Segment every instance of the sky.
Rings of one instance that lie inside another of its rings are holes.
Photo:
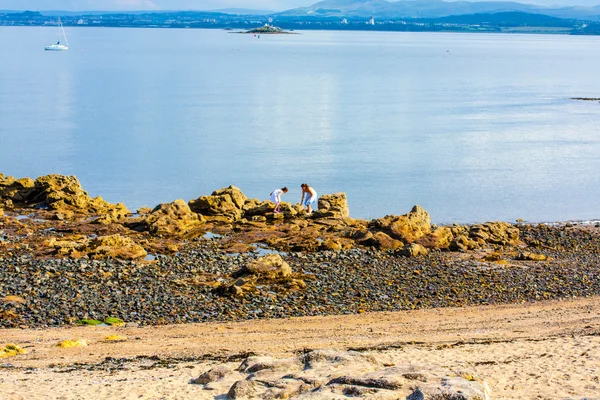
[[[63,10],[68,11],[103,10],[210,10],[228,8],[244,8],[275,11],[281,11],[297,7],[310,6],[319,0],[0,0],[0,10]],[[578,5],[585,6],[600,5],[600,0],[517,0],[518,2],[530,4],[571,6]],[[491,0],[468,0],[474,2],[489,1]]]

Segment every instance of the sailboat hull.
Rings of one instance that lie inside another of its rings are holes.
[[[48,51],[67,51],[68,49],[68,47],[63,45],[59,45],[53,44],[55,45],[49,45],[45,47],[45,50]]]

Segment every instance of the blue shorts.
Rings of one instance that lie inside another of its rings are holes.
[[[304,204],[306,206],[308,206],[310,204],[315,203],[316,199],[317,196],[315,195],[316,196],[311,196],[305,199]]]

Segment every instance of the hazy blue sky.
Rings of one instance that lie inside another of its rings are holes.
[[[0,9],[17,10],[66,10],[70,11],[87,10],[148,10],[152,9],[185,10],[193,9],[198,10],[206,10],[224,8],[248,8],[277,11],[314,4],[318,0],[0,0]],[[600,0],[518,0],[522,3],[546,5],[600,5]],[[469,0],[473,1],[490,1],[488,0]]]

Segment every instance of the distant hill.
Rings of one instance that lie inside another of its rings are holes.
[[[534,26],[555,27],[559,27],[572,28],[576,21],[539,14],[535,14],[520,12],[499,12],[497,13],[483,13],[463,15],[456,15],[433,19],[433,21],[440,23],[448,23],[472,25],[479,24],[493,25],[500,27]]]
[[[223,13],[227,14],[236,15],[268,15],[276,13],[274,11],[260,10],[249,9],[237,8],[225,8],[227,9],[210,10],[213,12]]]
[[[455,15],[508,12],[526,12],[547,15],[562,18],[570,18],[600,20],[600,6],[592,7],[550,7],[506,1],[473,2],[465,1],[450,2],[439,0],[410,0],[393,2],[384,0],[325,0],[306,7],[296,8],[276,14],[282,16],[342,17],[385,18],[437,18]]]

